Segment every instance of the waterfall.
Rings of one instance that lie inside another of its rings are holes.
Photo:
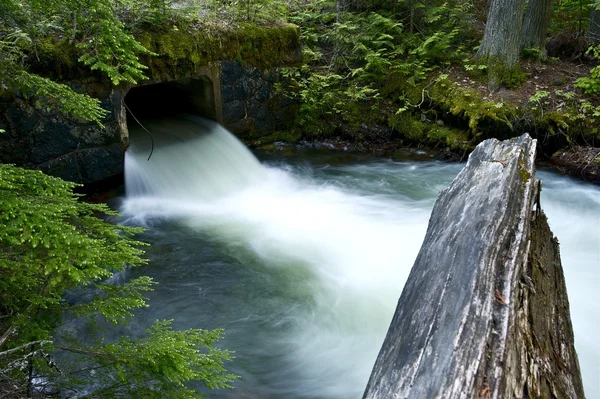
[[[209,200],[217,199],[259,181],[264,178],[264,171],[259,162],[242,143],[223,127],[212,121],[190,115],[184,115],[178,118],[144,121],[143,128],[136,124],[132,125],[130,135],[132,144],[126,153],[126,188],[128,197],[137,197],[147,195],[163,198]]]

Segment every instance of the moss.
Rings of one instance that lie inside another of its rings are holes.
[[[247,140],[248,144],[255,147],[261,147],[269,145],[276,142],[295,143],[301,139],[302,135],[298,131],[290,130],[288,131],[284,131],[276,132],[270,135],[254,139]]]
[[[444,145],[454,152],[468,151],[472,151],[475,147],[469,139],[469,135],[467,131],[445,127],[433,126],[427,133],[428,142],[430,146],[439,147]]]
[[[527,75],[522,72],[518,63],[514,66],[506,64],[503,60],[492,57],[478,59],[478,64],[487,66],[486,70],[487,72],[488,84],[489,90],[496,91],[503,85],[508,88],[517,88],[524,84],[527,79]]]
[[[146,74],[151,80],[161,80],[188,75],[213,62],[237,60],[247,65],[265,69],[299,62],[300,37],[299,28],[292,24],[260,26],[242,23],[234,28],[211,26],[205,26],[193,29],[174,29],[172,25],[147,26],[135,35],[139,42],[155,54],[141,56],[141,62],[149,68]],[[105,77],[82,66],[78,61],[80,54],[77,48],[66,40],[57,40],[53,38],[43,38],[36,45],[39,59],[35,59],[32,70],[46,76],[60,80],[76,79],[82,81],[91,77],[95,80],[103,79],[108,81]]]
[[[239,24],[235,29],[222,27],[214,27],[191,30],[157,28],[153,30],[148,29],[138,34],[137,39],[147,48],[157,55],[143,58],[143,63],[149,66],[151,78],[159,79],[176,71],[180,74],[205,66],[213,62],[225,60],[237,60],[247,65],[264,69],[299,62],[298,50],[300,46],[299,37],[299,28],[291,24],[260,26],[249,24]]]
[[[508,69],[504,69],[501,76],[502,84],[510,89],[514,89],[522,86],[527,80],[527,74],[521,71],[518,65],[516,67]]]
[[[524,184],[528,182],[531,176],[531,175],[526,169],[525,161],[522,155],[519,159],[519,161],[518,172],[522,183],[524,183]]]
[[[426,129],[426,124],[407,112],[389,115],[388,120],[388,126],[396,130],[400,135],[402,137],[411,141],[412,142],[417,143],[426,141],[426,137],[425,133]]]
[[[456,129],[444,126],[440,126],[434,123],[427,123],[422,121],[415,116],[409,113],[402,113],[398,115],[390,115],[388,119],[388,125],[397,131],[402,138],[416,145],[425,145],[432,148],[449,148],[453,151],[458,152],[470,151],[474,148],[474,144],[470,140],[470,136],[468,131]]]
[[[513,121],[517,119],[518,113],[516,107],[508,103],[491,101],[482,99],[479,92],[473,89],[459,86],[453,82],[446,76],[440,76],[432,86],[431,95],[435,104],[445,111],[457,117],[466,121],[469,131],[474,135],[479,135],[483,130],[481,125],[485,125],[486,131],[488,132],[500,133],[500,136],[511,136],[514,130]]]

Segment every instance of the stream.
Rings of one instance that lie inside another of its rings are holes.
[[[433,161],[415,151],[398,160],[305,147],[287,147],[280,151],[251,153],[225,130],[205,120],[190,117],[147,122],[155,140],[152,155],[149,135],[131,128],[132,145],[126,155],[126,196],[119,201],[125,223],[145,226],[148,230],[139,238],[153,245],[147,249],[149,266],[128,272],[133,277],[147,274],[160,283],[148,296],[151,307],[141,310],[129,328],[131,335],[139,335],[157,319],[175,319],[174,328],[225,328],[225,335],[219,346],[236,352],[227,369],[240,376],[233,390],[210,391],[210,398],[360,399],[404,285],[422,241],[437,193],[451,182],[463,165]],[[542,205],[561,246],[576,342],[587,398],[600,399],[600,217],[600,188],[548,171],[538,171],[538,178],[543,180]]]

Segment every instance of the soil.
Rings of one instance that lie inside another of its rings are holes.
[[[467,72],[456,66],[451,68],[448,74],[459,86],[468,87],[479,91],[484,99],[508,102],[516,105],[528,103],[531,97],[538,91],[548,91],[549,95],[547,99],[559,109],[561,97],[556,94],[557,90],[565,92],[573,92],[575,99],[584,98],[582,91],[574,86],[576,79],[589,75],[590,69],[594,66],[589,64],[563,61],[550,61],[545,63],[530,61],[522,61],[520,65],[521,71],[527,75],[527,81],[519,87],[511,89],[502,88],[497,92],[490,92],[484,80],[471,78]]]
[[[569,101],[587,100],[594,105],[600,105],[600,98],[596,96],[586,96],[581,89],[575,88],[575,82],[579,77],[589,76],[590,71],[595,65],[588,63],[553,60],[546,63],[530,61],[522,61],[520,67],[527,77],[527,81],[518,88],[509,89],[504,87],[497,92],[490,92],[484,80],[471,77],[464,69],[455,66],[446,72],[458,85],[479,91],[483,99],[487,99],[499,102],[506,102],[518,106],[522,106],[531,102],[534,95],[540,91],[545,91],[549,94],[540,101],[536,101],[537,105],[542,108],[543,112],[560,111],[565,105],[565,93],[572,97]],[[574,145],[569,148],[560,150],[550,156],[549,162],[562,172],[600,185],[600,148],[589,146]]]

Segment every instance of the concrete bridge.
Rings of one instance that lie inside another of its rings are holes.
[[[148,66],[147,79],[135,85],[125,84],[115,86],[105,77],[81,67],[77,62],[55,58],[41,61],[47,68],[45,73],[50,77],[101,100],[102,106],[110,112],[103,121],[103,128],[33,106],[37,99],[16,96],[0,104],[0,128],[8,132],[0,136],[0,162],[38,168],[50,174],[81,183],[95,183],[122,176],[124,152],[129,144],[128,124],[134,123],[133,114],[138,118],[165,116],[178,112],[194,113],[217,121],[239,136],[261,137],[283,129],[295,114],[296,105],[275,90],[275,84],[281,80],[280,67],[298,64],[300,60],[299,30],[295,25],[287,24],[265,27],[241,24],[235,29],[216,31],[187,31],[179,30],[142,33],[137,39],[157,55],[143,58],[142,62]]]

